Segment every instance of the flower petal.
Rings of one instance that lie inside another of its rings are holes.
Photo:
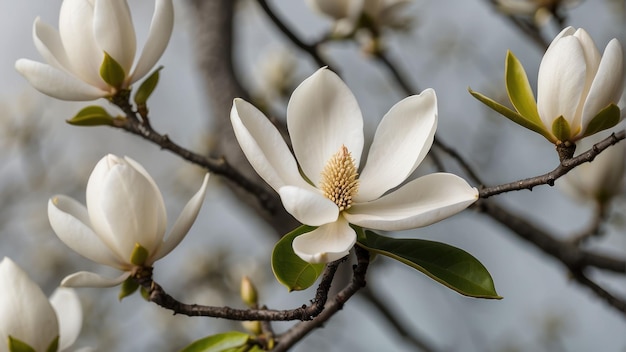
[[[324,196],[318,191],[314,191],[293,186],[286,186],[279,189],[279,194],[284,207],[289,213],[302,223],[311,226],[318,226],[336,221],[339,215],[339,209],[336,204]]]
[[[167,46],[173,29],[174,21],[174,8],[171,0],[156,0],[154,12],[149,31],[148,37],[130,80],[129,84],[133,83],[147,74],[160,58]]]
[[[589,123],[598,112],[612,103],[617,104],[622,94],[624,86],[623,61],[623,53],[621,45],[617,39],[612,39],[607,45],[599,65],[597,72],[590,89],[582,111],[582,120],[583,132]]]
[[[136,50],[136,39],[135,32],[129,8],[126,0],[95,0],[93,16],[93,29],[94,37],[99,49],[109,54],[115,61],[121,65],[126,76],[130,75],[130,71],[132,67]]]
[[[299,236],[294,239],[292,246],[295,253],[303,260],[310,263],[327,263],[342,258],[347,255],[356,242],[356,234],[343,217],[339,217],[338,221],[321,226],[314,230]]]
[[[586,63],[582,47],[578,39],[572,36],[566,36],[557,41],[545,54],[540,64],[538,80],[537,103],[539,114],[546,128],[550,130],[555,119],[562,115],[572,126],[572,130],[576,131],[581,125],[573,123],[577,120],[576,113],[584,88],[586,73]]]
[[[349,223],[367,228],[388,231],[403,230],[426,226],[444,219],[457,213],[466,208],[478,199],[478,191],[461,178],[455,175],[446,173],[436,173],[421,177],[408,183],[397,190],[372,202],[355,204],[343,214]]]
[[[152,260],[151,260],[146,264],[150,264],[166,255],[174,249],[182,240],[186,235],[196,219],[204,200],[210,174],[206,173],[200,188],[197,192],[187,203],[171,229],[169,234]]]
[[[56,313],[59,324],[59,351],[63,351],[69,347],[75,342],[79,335],[82,327],[83,320],[82,307],[79,299],[74,290],[69,288],[59,287],[54,291],[49,300]]]
[[[85,101],[94,100],[109,95],[109,93],[94,86],[92,86],[58,69],[48,65],[25,59],[18,59],[15,65],[16,70],[25,77],[34,88],[47,95],[58,99],[72,101]]]
[[[237,139],[248,160],[256,172],[276,191],[286,185],[293,185],[301,187],[311,187],[302,179],[295,160],[284,140],[279,132],[263,114],[255,107],[242,99],[236,98],[233,102],[231,113],[231,122]]]
[[[41,21],[39,17],[37,17],[34,22],[33,27],[33,41],[38,51],[44,59],[47,62],[52,66],[58,69],[66,71],[71,73],[71,65],[70,65],[58,31],[51,26]]]
[[[359,191],[355,197],[356,203],[376,199],[390,189],[395,187],[401,183],[416,169],[428,152],[432,144],[437,124],[437,103],[435,91],[428,88],[419,95],[409,97],[394,105],[381,121],[374,137],[365,166],[360,175]]]
[[[87,210],[84,206],[73,199],[62,195],[58,195],[50,199],[48,205],[48,215],[51,226],[61,241],[77,253],[95,262],[120,269],[124,267],[125,260],[116,256],[89,226],[89,221]]]
[[[294,91],[288,104],[287,111],[287,124],[296,158],[304,173],[315,186],[319,186],[322,171],[329,160],[344,144],[352,155],[358,168],[364,143],[362,115],[356,99],[346,84],[333,72],[325,68],[321,68],[311,76],[302,82]]]
[[[4,339],[1,343],[6,345],[6,339],[9,335],[28,344],[37,351],[45,351],[49,344],[59,335],[59,328],[56,315],[47,298],[38,285],[34,283],[24,271],[9,258],[5,257],[0,263],[0,311],[0,336]]]
[[[82,271],[70,275],[64,278],[61,283],[61,286],[66,287],[89,287],[98,288],[113,287],[118,285],[125,281],[132,274],[129,272],[125,272],[118,277],[114,278],[107,278],[91,272]]]

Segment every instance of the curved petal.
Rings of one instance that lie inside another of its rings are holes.
[[[36,48],[46,62],[57,69],[64,70],[71,73],[71,65],[70,65],[58,31],[51,26],[41,21],[39,17],[37,17],[34,22],[33,27],[33,40]]]
[[[120,284],[130,277],[131,273],[129,272],[125,272],[121,275],[115,278],[107,278],[95,273],[82,271],[70,275],[64,278],[61,283],[61,287],[88,287],[99,288],[112,287],[116,286]]]
[[[0,263],[0,313],[0,335],[4,340],[9,335],[26,343],[38,351],[45,351],[49,344],[59,335],[59,328],[56,315],[47,298],[38,285],[34,283],[22,269],[9,258],[5,257]],[[0,343],[7,344],[5,340]]]
[[[366,228],[389,231],[404,230],[426,226],[456,214],[466,208],[478,199],[478,191],[461,178],[455,175],[446,173],[436,173],[421,177],[406,184],[399,189],[372,202],[354,204],[344,215],[348,222]]]
[[[241,99],[234,99],[230,117],[236,137],[243,151],[251,165],[261,178],[271,186],[275,191],[286,185],[293,185],[301,187],[310,187],[303,179],[300,174],[295,160],[284,140],[278,131],[264,115],[253,105]]]
[[[170,233],[162,244],[155,256],[146,264],[150,264],[166,255],[174,249],[182,240],[186,235],[196,219],[204,200],[210,174],[206,173],[200,188],[197,192],[187,203],[170,231]]]
[[[356,99],[346,84],[333,72],[325,68],[321,68],[311,76],[305,80],[294,90],[287,107],[287,124],[296,158],[304,173],[315,186],[319,186],[322,171],[329,160],[344,144],[352,155],[358,168],[364,143],[362,115]]]
[[[121,65],[127,77],[129,76],[133,63],[136,50],[136,38],[130,11],[126,0],[95,0],[93,16],[93,31],[96,42],[100,50],[106,52]]]
[[[435,91],[431,89],[427,89],[420,94],[406,98],[393,106],[381,121],[377,130],[364,168],[361,173],[358,193],[355,197],[355,202],[362,202],[376,199],[390,189],[395,187],[401,183],[416,169],[428,152],[432,144],[437,125],[437,101]]]
[[[84,206],[73,199],[62,195],[57,195],[49,200],[48,205],[48,215],[51,226],[61,241],[77,253],[95,262],[105,265],[117,268],[124,268],[124,259],[115,256],[114,252],[109,249],[93,231],[89,226],[89,221],[87,210]]]
[[[576,31],[575,27],[569,26],[563,29],[559,34],[557,34],[548,47],[546,51],[551,50],[554,45],[562,38],[568,36],[574,35]]]
[[[343,217],[339,217],[337,221],[319,227],[312,231],[299,236],[294,239],[292,245],[294,252],[303,260],[310,263],[328,263],[342,258],[347,255],[356,242],[356,234]]]
[[[130,78],[130,85],[147,74],[160,58],[167,46],[173,29],[174,21],[174,8],[171,0],[157,0],[155,3],[155,8],[147,39],[135,68]]]
[[[164,203],[160,192],[148,178],[125,160],[114,155],[109,154],[98,163],[88,182],[87,189],[87,205],[92,227],[104,242],[122,258],[125,258],[127,262],[137,243],[144,247],[151,254],[155,253],[162,241],[165,233],[163,225],[163,218],[165,214]]]
[[[553,121],[561,115],[571,124],[573,132],[580,127],[576,113],[584,88],[586,73],[586,63],[582,47],[578,39],[571,36],[561,38],[547,51],[540,64],[538,80],[537,105],[539,114],[546,128],[551,132]]]
[[[93,19],[94,9],[93,1],[87,0],[64,0],[62,3],[59,18],[59,31],[61,39],[71,65],[72,72],[86,82],[101,89],[105,89],[109,86],[100,77],[99,70],[104,58],[104,54],[102,49],[98,47],[94,37]]]
[[[63,351],[69,347],[75,342],[79,335],[82,327],[83,320],[82,307],[79,299],[74,290],[69,288],[59,287],[54,291],[49,300],[56,313],[59,324],[59,351]]]
[[[622,94],[624,86],[623,55],[622,47],[617,39],[613,39],[607,44],[596,74],[586,99],[582,113],[582,131],[584,132],[589,123],[595,116],[599,112],[610,104],[613,103],[617,104]]]
[[[20,59],[16,61],[15,67],[18,72],[25,77],[34,88],[47,95],[58,99],[72,101],[89,101],[108,96],[109,92],[100,89],[90,85],[58,69],[48,65],[25,59]]]
[[[279,189],[279,194],[284,207],[289,213],[302,223],[311,226],[318,226],[330,223],[336,221],[339,215],[339,209],[336,204],[324,196],[318,191],[312,191],[308,189],[299,188],[294,186],[286,186]]]

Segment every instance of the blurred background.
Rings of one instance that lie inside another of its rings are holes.
[[[523,64],[533,87],[544,48],[513,24],[510,15],[533,25],[548,44],[564,25],[586,28],[601,50],[612,37],[626,44],[626,2],[622,0],[592,0],[563,3],[557,18],[533,5],[550,1],[505,1],[533,6],[499,6],[484,0],[414,1],[402,15],[411,21],[405,29],[384,32],[384,44],[397,68],[414,87],[436,89],[439,105],[438,137],[457,149],[489,186],[547,173],[559,163],[551,143],[495,114],[467,94],[467,86],[494,98],[505,99],[503,79],[505,51],[511,49]],[[95,163],[107,153],[130,156],[145,166],[164,193],[170,224],[199,185],[204,171],[137,137],[116,129],[72,127],[64,123],[87,103],[60,102],[38,93],[13,68],[18,58],[41,60],[32,41],[32,24],[37,15],[56,28],[61,0],[0,1],[0,146],[0,257],[10,256],[49,294],[69,273],[84,270],[116,275],[74,253],[57,239],[47,222],[46,201],[55,194],[67,194],[83,202],[87,179]],[[478,258],[491,272],[502,301],[479,300],[461,296],[408,267],[384,258],[377,259],[368,274],[368,284],[374,294],[412,335],[438,351],[626,351],[626,318],[570,278],[562,265],[480,213],[468,210],[439,224],[394,236],[426,238],[458,246]],[[290,293],[274,279],[270,267],[270,252],[279,235],[255,210],[241,203],[219,177],[212,177],[206,200],[195,225],[179,247],[155,266],[155,280],[182,302],[243,307],[237,292],[242,275],[248,275],[259,286],[262,303],[281,310],[307,304],[315,290]],[[190,0],[176,2],[176,23],[171,41],[159,64],[165,65],[158,88],[149,102],[153,127],[184,146],[200,153],[210,153],[218,141],[234,139],[215,127],[225,116],[217,116],[199,69],[204,49],[197,39],[199,18]],[[239,323],[214,319],[177,316],[134,295],[118,302],[118,289],[78,289],[85,310],[83,332],[76,346],[93,346],[102,351],[176,351],[202,336],[241,328]],[[283,116],[291,89],[318,68],[308,56],[294,47],[272,24],[255,0],[240,0],[235,7],[233,47],[234,70],[253,101]],[[352,299],[331,321],[296,345],[294,351],[410,351],[417,348],[403,339],[363,293]],[[392,105],[405,96],[385,69],[367,51],[367,42],[327,42],[322,49],[324,56],[337,68],[358,99],[366,121],[365,134],[370,140],[380,119]],[[556,187],[540,186],[532,190],[502,194],[497,201],[563,239],[584,231],[594,220],[594,204],[574,201]],[[332,21],[312,11],[303,0],[274,0],[269,3],[297,35],[311,43],[332,30]],[[617,258],[626,258],[626,204],[623,194],[612,201],[601,236],[584,245]],[[152,2],[129,0],[140,46],[147,34],[153,9]],[[593,277],[621,297],[626,297],[626,277],[597,272]],[[454,161],[441,159],[448,171],[464,174]],[[433,172],[435,165],[428,158],[417,173]],[[274,325],[278,332],[289,327],[288,322]],[[103,99],[97,103],[115,112]]]

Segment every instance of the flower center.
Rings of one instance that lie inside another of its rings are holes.
[[[342,145],[338,152],[330,158],[321,174],[322,178],[319,188],[327,198],[334,202],[338,206],[340,211],[348,209],[352,206],[353,198],[357,193],[359,184],[357,171],[354,160],[345,145]]]

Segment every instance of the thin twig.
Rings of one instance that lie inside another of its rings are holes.
[[[612,134],[605,139],[597,143],[590,149],[574,158],[568,159],[561,162],[558,167],[552,171],[542,175],[500,185],[488,187],[482,187],[479,191],[479,196],[484,199],[496,195],[507,192],[522,190],[526,189],[531,190],[536,186],[546,184],[552,186],[557,179],[564,175],[577,166],[586,162],[590,162],[603,151],[613,145],[626,138],[626,131],[623,130]]]
[[[580,283],[585,286],[589,287],[597,296],[603,299],[610,305],[626,315],[626,299],[619,298],[609,292],[592,280],[587,277],[582,271],[576,271],[572,273],[574,278]]]

